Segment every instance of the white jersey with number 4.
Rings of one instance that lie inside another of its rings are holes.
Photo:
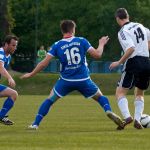
[[[133,58],[135,56],[140,56],[149,57],[148,41],[150,41],[150,30],[144,27],[142,24],[138,23],[131,22],[127,22],[121,29],[118,33],[118,38],[121,45],[125,53],[130,47],[134,48],[134,52],[132,54],[129,58]]]

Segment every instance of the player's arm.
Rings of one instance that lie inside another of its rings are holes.
[[[27,78],[31,77],[35,75],[42,70],[47,66],[48,66],[49,63],[53,57],[52,55],[47,54],[45,58],[46,59],[44,59],[34,68],[32,72],[24,74],[25,75],[21,76],[21,79],[26,78]]]
[[[134,49],[135,48],[131,47],[128,49],[127,50],[124,54],[120,59],[118,62],[119,62],[119,65],[123,63],[131,56],[134,51]]]
[[[107,43],[109,39],[109,37],[107,36],[105,36],[99,39],[99,44],[97,49],[96,49],[92,47],[88,50],[88,52],[92,58],[98,59],[99,58],[102,56],[104,47]]]
[[[121,31],[119,35],[118,36],[119,41],[122,47],[125,49],[125,53],[124,54],[118,61],[112,62],[110,66],[109,65],[109,69],[112,69],[118,66],[123,63],[131,56],[135,49],[134,50],[134,46],[135,48],[134,43],[129,34],[125,31]]]
[[[134,51],[134,47],[133,49],[132,47],[128,49],[120,59],[120,60],[117,61],[112,63],[109,68],[110,68],[110,70],[122,64],[131,56]]]
[[[8,72],[4,67],[4,64],[1,60],[0,62],[0,74],[8,80],[8,82],[9,86],[14,87],[15,87],[16,83],[15,82],[11,76]]]

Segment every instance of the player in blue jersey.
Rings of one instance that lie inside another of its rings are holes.
[[[4,86],[5,85],[0,84],[0,97],[7,97],[7,98],[4,103],[3,106],[0,111],[0,123],[2,123],[6,125],[13,125],[13,121],[9,120],[7,114],[13,106],[16,99],[17,99],[18,93],[13,89],[11,89],[14,88],[16,84],[14,80],[8,72],[7,70],[6,70],[10,62],[11,58],[11,54],[13,54],[15,52],[17,45],[18,40],[16,36],[11,35],[7,35],[4,41],[3,47],[0,48],[0,75],[1,75],[6,78],[10,87]]]
[[[48,112],[51,106],[60,98],[66,95],[75,90],[79,91],[79,92],[87,98],[92,98],[100,104],[106,113],[109,118],[114,121],[117,125],[122,126],[123,126],[123,123],[119,116],[112,112],[111,107],[107,98],[107,97],[103,96],[103,95],[100,90],[97,86],[91,79],[89,75],[89,70],[87,66],[86,57],[86,53],[88,53],[94,58],[100,58],[103,52],[104,45],[106,44],[109,39],[108,36],[102,37],[99,41],[99,45],[97,49],[93,48],[91,45],[85,38],[81,37],[75,37],[75,29],[76,25],[74,21],[70,20],[63,20],[60,25],[61,30],[64,38],[58,41],[53,44],[48,52],[46,57],[43,61],[39,63],[33,71],[22,76],[21,78],[28,78],[33,76],[40,71],[49,64],[50,60],[54,57],[58,57],[61,63],[60,78],[55,85],[50,94],[47,98],[41,105],[34,121],[29,127],[31,129],[37,129],[40,123],[43,118]]]

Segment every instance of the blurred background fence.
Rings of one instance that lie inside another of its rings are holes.
[[[112,63],[109,61],[96,61],[90,60],[92,61],[87,61],[88,63],[88,67],[91,73],[118,73],[116,72],[120,73],[121,71],[122,66],[119,67],[111,71],[109,69],[109,65]],[[44,72],[49,72],[58,73],[60,68],[60,65],[59,60],[52,60],[49,64],[47,68],[45,68]]]
[[[18,55],[14,57],[13,56],[13,60],[11,66],[12,69],[19,72],[28,72],[32,71],[32,70],[38,63],[34,58],[34,56],[32,55],[27,55],[21,54],[23,55]],[[109,66],[111,62],[112,61],[101,61],[87,60],[88,64],[88,66],[90,70],[91,73],[118,73],[116,72],[120,73],[121,71],[122,66],[119,67],[111,71],[109,70]],[[58,59],[53,59],[49,64],[43,71],[43,72],[58,73],[59,73],[60,69],[60,63]]]

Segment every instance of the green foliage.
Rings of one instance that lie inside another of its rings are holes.
[[[28,53],[32,53],[34,52],[34,48],[35,38],[35,6],[34,1],[26,0],[28,1],[24,0],[20,1],[16,0],[11,0],[13,8],[12,6],[13,17],[15,18],[15,22],[16,26],[13,30],[14,33],[20,38],[19,51],[18,53],[22,52],[24,54]]]
[[[117,33],[119,29],[114,17],[114,14],[117,8],[121,7],[125,7],[129,12],[131,20],[143,23],[146,26],[150,28],[149,22],[150,12],[150,0],[114,0],[116,1],[108,0],[100,0],[102,1],[96,0],[93,1],[89,0],[71,0],[73,1],[65,0],[62,1],[58,0],[33,0],[35,1],[27,0],[11,0],[12,15],[15,20],[16,27],[13,30],[13,32],[20,37],[20,42],[17,53],[30,53],[35,54],[36,50],[35,48],[41,45],[45,45],[45,47],[50,46],[53,42],[58,40],[62,38],[59,27],[60,20],[65,19],[73,19],[77,24],[77,31],[76,36],[83,36],[87,38],[91,43],[95,47],[97,47],[99,38],[104,35],[109,35],[110,39],[110,43],[106,46],[106,50],[104,51],[103,60],[115,60],[120,57],[121,49],[117,37]],[[37,41],[34,40],[38,34]],[[35,29],[37,26],[37,34]],[[38,20],[36,21],[36,16]],[[35,47],[36,41],[37,45]]]
[[[0,3],[0,46],[1,44],[1,43],[6,35],[11,33],[11,30],[14,26],[14,20],[12,16],[11,7],[11,5],[10,0],[1,0]]]

